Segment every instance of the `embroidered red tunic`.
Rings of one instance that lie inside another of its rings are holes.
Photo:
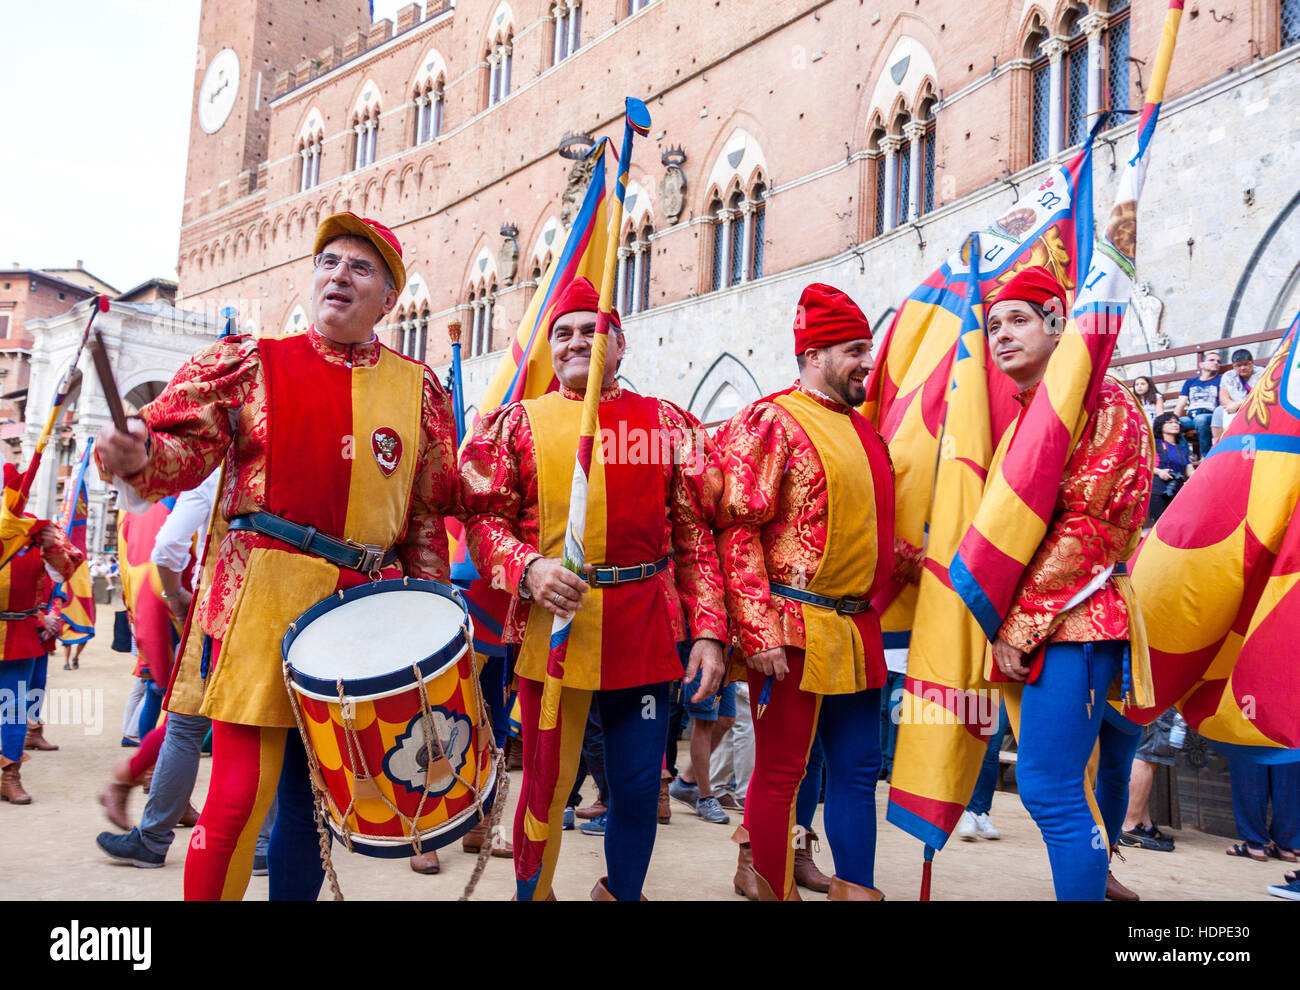
[[[330,480],[350,457],[373,457],[371,435],[355,436],[338,417],[348,417],[347,402],[279,411],[273,425],[270,414],[270,376],[256,337],[236,336],[223,339],[190,358],[160,395],[140,412],[151,433],[149,461],[141,472],[124,480],[144,498],[153,500],[197,486],[228,454],[226,483],[218,504],[224,518],[262,510],[279,512],[304,525],[318,525],[322,532],[342,537],[341,515],[348,498],[330,487]],[[445,582],[449,577],[444,517],[459,515],[454,426],[448,397],[426,367],[417,448],[403,454],[417,459],[405,526],[395,546],[404,574]],[[407,360],[375,341],[349,345],[332,341],[313,330],[278,341],[267,339],[273,346],[295,340],[293,360],[314,369],[323,387],[347,396],[351,369],[375,367],[384,349],[392,359]],[[253,547],[273,545],[266,536],[236,530],[223,539],[213,584],[203,595],[196,616],[203,629],[216,638],[223,638]],[[279,492],[268,490],[268,462],[273,449],[278,457],[288,457]],[[318,442],[328,430],[328,443]]]
[[[1026,569],[1013,606],[1000,629],[999,637],[1026,653],[1046,643],[1129,639],[1128,609],[1112,578],[1072,609],[1064,607],[1108,567],[1133,554],[1147,510],[1153,474],[1153,440],[1148,420],[1127,389],[1111,378],[1104,379],[1095,408],[1068,463],[1047,534]],[[1021,405],[1027,407],[1038,385],[1016,396]]]
[[[59,581],[68,581],[85,556],[72,544],[63,530],[51,522],[47,528],[56,535],[55,545],[44,549],[33,542],[27,544],[0,572],[0,611],[19,612],[34,608],[40,609],[36,614],[20,619],[0,622],[0,662],[22,660],[40,656],[48,652],[42,634],[51,570]]]
[[[607,497],[602,508],[603,554],[588,563],[632,565],[672,554],[672,566],[646,581],[599,590],[605,618],[601,641],[617,649],[599,649],[599,657],[575,658],[572,638],[564,683],[581,689],[613,689],[680,678],[682,671],[672,644],[691,638],[726,640],[726,619],[721,578],[711,527],[720,481],[712,445],[694,417],[667,401],[626,392],[616,386],[601,392],[598,456]],[[461,455],[462,491],[469,553],[480,573],[513,596],[504,626],[502,641],[523,644],[530,621],[550,629],[551,613],[516,596],[526,562],[543,554],[541,458],[564,464],[564,455],[552,449],[576,437],[547,437],[540,455],[534,423],[550,422],[565,410],[516,402],[495,411],[480,423]],[[567,517],[568,485],[561,482],[545,510],[558,518]],[[581,396],[565,388],[530,403],[569,403],[580,409]],[[541,680],[543,672],[521,655],[519,675]],[[653,618],[644,626],[633,620],[644,606]],[[591,593],[575,621],[588,621]],[[656,441],[637,449],[637,439],[645,433]],[[569,453],[563,476],[571,476],[573,457]],[[589,505],[589,539],[592,535],[593,508]],[[640,600],[648,596],[661,604],[652,606]]]
[[[722,456],[724,486],[717,513],[719,555],[725,577],[727,604],[744,658],[779,646],[806,647],[802,604],[770,593],[771,582],[804,588],[814,577],[827,549],[829,499],[826,472],[812,440],[790,412],[775,403],[772,396],[749,405],[724,426],[715,439]],[[872,597],[877,573],[889,574],[893,568],[893,495],[892,468],[885,443],[859,414],[797,383],[795,389],[821,406],[850,417],[873,464],[873,475],[879,471],[885,484],[873,484],[873,477],[861,480],[875,489],[876,511],[889,521],[869,573],[865,571],[861,596]],[[877,615],[861,612],[852,617],[868,650],[866,672],[867,688],[883,685],[886,672]]]

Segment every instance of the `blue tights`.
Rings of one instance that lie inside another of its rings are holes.
[[[314,818],[314,806],[306,754],[300,734],[296,729],[290,729],[287,734],[281,774],[277,790],[275,819],[267,852],[269,875],[269,899],[273,901],[316,901],[325,877],[320,855],[319,837]]]
[[[1119,676],[1127,642],[1106,641],[1094,643],[1060,643],[1048,645],[1041,675],[1034,684],[1026,685],[1022,693],[1017,774],[1021,799],[1039,827],[1047,846],[1057,900],[1104,900],[1111,837],[1118,837],[1127,806],[1130,769],[1142,733],[1134,725],[1109,713],[1107,688]],[[1086,764],[1096,742],[1101,741],[1096,796],[1106,833],[1101,835],[1086,800],[1084,786]]]

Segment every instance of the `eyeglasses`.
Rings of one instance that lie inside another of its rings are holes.
[[[353,259],[346,262],[349,271],[354,277],[364,280],[370,279],[379,273],[379,269],[365,260]],[[322,253],[313,260],[316,267],[328,273],[334,272],[345,260],[331,253]]]

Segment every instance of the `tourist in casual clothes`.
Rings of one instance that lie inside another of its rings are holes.
[[[1176,720],[1176,711],[1171,708],[1146,727],[1136,752],[1131,772],[1128,808],[1119,840],[1119,845],[1159,851],[1174,851],[1174,840],[1160,831],[1151,818],[1150,801],[1157,766],[1174,766],[1176,753],[1170,737]]]
[[[1010,726],[1004,704],[999,707],[997,724],[988,742],[978,778],[971,798],[957,825],[956,834],[965,841],[974,841],[980,837],[991,840],[1001,839],[1001,833],[992,822],[990,817],[992,800],[999,778],[1001,745]]]
[[[1212,425],[1213,439],[1216,444],[1248,399],[1251,392],[1263,376],[1263,369],[1256,366],[1250,351],[1238,348],[1232,355],[1233,368],[1222,374],[1220,384],[1220,406],[1216,409]]]
[[[1158,520],[1173,498],[1192,474],[1195,466],[1188,462],[1187,456],[1179,445],[1181,426],[1178,417],[1170,412],[1156,418],[1155,428],[1158,465],[1154,470],[1149,516],[1153,523]]]
[[[1174,409],[1184,429],[1195,429],[1197,433],[1200,457],[1206,456],[1214,443],[1211,430],[1214,411],[1220,403],[1220,356],[1216,351],[1198,352],[1198,376],[1184,381]]]
[[[1153,379],[1149,376],[1139,376],[1134,381],[1132,390],[1137,397],[1142,408],[1147,417],[1148,421],[1154,425],[1156,417],[1164,412],[1164,398],[1157,390]]]
[[[1271,858],[1294,864],[1300,856],[1300,762],[1265,764],[1238,757],[1228,757],[1233,813],[1238,833],[1244,841],[1231,846],[1225,851],[1230,855],[1266,862]],[[1271,821],[1268,816],[1270,803],[1272,807]]]

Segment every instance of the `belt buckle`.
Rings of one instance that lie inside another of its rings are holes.
[[[379,580],[381,576],[381,568],[386,549],[377,545],[360,543],[350,539],[344,541],[349,547],[362,551],[362,558],[356,570],[368,576],[372,580]]]
[[[835,614],[846,615],[853,614],[848,611],[848,606],[852,604],[849,600],[848,596],[843,596],[836,600],[835,609]]]

